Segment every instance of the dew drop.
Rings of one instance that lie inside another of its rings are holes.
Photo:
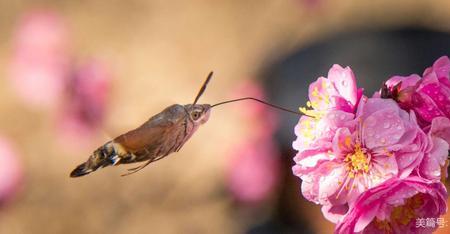
[[[376,119],[375,121],[374,117],[371,116],[367,118],[365,122],[366,125],[368,126],[372,126],[376,125]]]
[[[341,83],[342,86],[346,87],[347,85],[347,81],[346,80],[342,80]]]
[[[383,129],[384,128],[386,129],[390,127],[390,123],[389,122],[385,122],[383,125]]]

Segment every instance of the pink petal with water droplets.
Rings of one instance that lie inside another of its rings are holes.
[[[398,115],[399,110],[400,110],[397,103],[391,99],[372,98],[368,98],[365,102],[361,102],[359,107],[358,105],[358,111],[357,116],[360,116],[365,117],[370,115],[373,113],[382,109],[388,109],[392,110],[391,116],[392,115]]]
[[[372,164],[371,173],[369,177],[371,178],[370,182],[372,183],[367,186],[369,187],[373,187],[393,177],[397,176],[398,172],[398,168],[396,158],[392,156],[386,156],[382,155],[380,156],[374,156],[372,159]]]
[[[427,95],[419,93],[415,93],[412,98],[412,102],[414,110],[417,114],[418,117],[422,120],[427,122],[431,122],[433,118],[440,116],[445,116],[437,106],[433,99]]]
[[[329,200],[332,199],[334,204],[339,203],[346,200],[347,195],[348,191],[344,189],[345,183],[338,184],[338,181],[345,181],[348,174],[344,167],[342,165],[335,163],[329,162],[325,164],[322,164],[319,170],[319,173],[317,177],[319,180],[315,182],[319,184],[318,199],[321,204],[330,204]],[[338,198],[335,197],[338,191],[343,191]]]
[[[385,147],[397,143],[402,136],[405,132],[405,127],[403,121],[398,115],[392,114],[397,112],[397,109],[388,109],[383,109],[373,113],[366,118],[363,122],[363,136],[364,142],[367,147],[372,149],[378,147]]]
[[[450,119],[449,119],[445,117],[437,117],[435,118],[434,118],[431,125],[430,132],[431,136],[438,137],[444,139],[450,146]]]
[[[449,144],[444,140],[440,138],[434,137],[433,140],[433,147],[430,153],[425,155],[422,162],[420,166],[421,175],[429,179],[439,180],[441,175],[441,166],[443,166],[447,157],[449,148]]]
[[[335,64],[329,71],[328,76],[329,79],[334,82],[334,84],[340,95],[350,102],[354,107],[357,103],[357,91],[356,80],[354,75],[350,67],[343,68],[339,65]]]
[[[416,91],[425,94],[431,97],[436,105],[446,116],[450,116],[450,102],[448,99],[450,96],[450,88],[444,85],[441,85],[439,81],[435,75],[434,74],[430,74],[430,75],[424,78],[422,84],[421,82],[420,88]]]

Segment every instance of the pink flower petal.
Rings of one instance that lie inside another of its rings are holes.
[[[354,106],[356,105],[357,101],[357,93],[356,80],[354,75],[352,71],[349,67],[343,68],[339,65],[336,64],[329,70],[328,77],[334,84],[339,93],[343,98],[347,100]]]

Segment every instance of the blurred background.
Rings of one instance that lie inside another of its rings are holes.
[[[334,63],[352,67],[358,82],[369,95],[379,88],[382,81],[393,75],[420,74],[440,56],[450,54],[450,2],[443,0],[354,1],[346,0],[252,0],[244,1],[216,0],[164,1],[160,0],[98,1],[0,1],[0,166],[0,233],[285,233],[331,233],[334,226],[324,219],[318,206],[306,201],[300,194],[300,180],[292,175],[291,168],[295,153],[291,148],[297,116],[281,112],[250,102],[237,103],[214,110],[208,123],[198,131],[180,152],[160,161],[129,177],[120,177],[128,167],[107,168],[78,179],[69,178],[70,171],[89,156],[96,148],[117,135],[136,127],[167,106],[176,103],[185,104],[191,102],[208,72],[214,69],[215,75],[200,103],[212,103],[243,96],[259,97],[295,110],[305,104],[308,83],[325,74]],[[449,226],[438,229],[437,233],[449,233]]]

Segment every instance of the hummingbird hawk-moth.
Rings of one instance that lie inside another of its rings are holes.
[[[266,102],[255,98],[249,97],[242,98],[221,102],[214,105],[206,104],[197,104],[197,102],[204,92],[208,83],[212,77],[213,72],[210,72],[199,91],[192,104],[181,105],[177,104],[172,105],[152,117],[143,124],[137,128],[121,135],[106,143],[93,152],[86,162],[81,164],[72,171],[70,177],[78,177],[83,176],[103,167],[142,162],[144,163],[140,166],[129,169],[128,173],[123,175],[130,175],[144,168],[151,163],[161,159],[174,152],[178,152],[200,126],[208,121],[212,107],[228,103],[245,100],[252,100],[286,111],[297,114],[299,113]]]

